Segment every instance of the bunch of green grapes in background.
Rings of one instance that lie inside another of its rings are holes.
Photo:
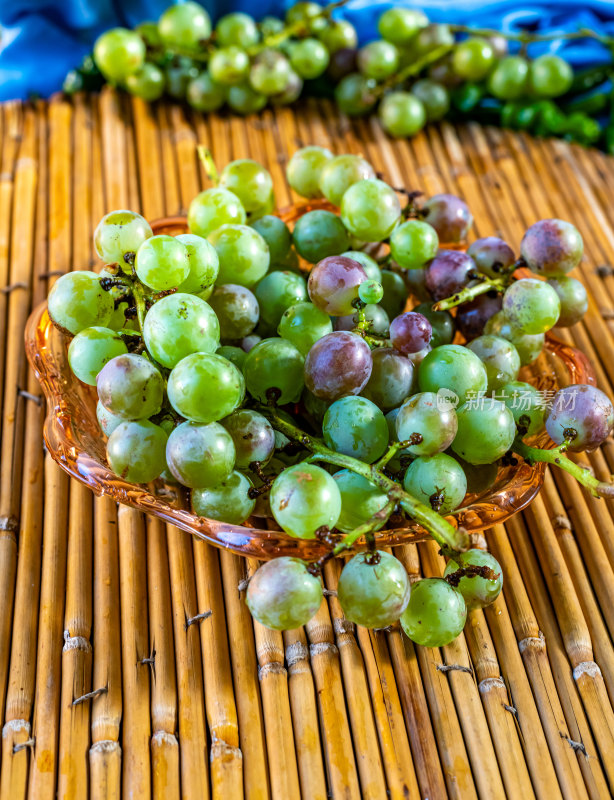
[[[214,184],[191,201],[185,234],[157,234],[140,214],[127,210],[110,211],[98,224],[93,241],[101,263],[96,271],[73,271],[57,279],[47,299],[50,319],[66,335],[69,366],[79,380],[97,389],[97,419],[105,439],[108,470],[128,483],[183,486],[195,516],[235,524],[258,517],[273,520],[289,536],[301,540],[320,538],[337,555],[364,535],[371,547],[347,562],[339,580],[338,599],[347,617],[360,625],[382,628],[399,621],[411,640],[427,646],[445,645],[461,632],[468,611],[493,601],[501,588],[501,569],[489,553],[447,546],[447,574],[425,578],[411,586],[402,561],[377,548],[377,534],[393,516],[419,519],[435,537],[454,530],[445,519],[493,485],[501,462],[522,444],[549,434],[554,443],[575,451],[598,446],[613,430],[614,410],[608,398],[592,385],[563,388],[549,406],[519,371],[538,358],[550,328],[579,321],[588,303],[582,284],[569,274],[582,260],[582,238],[572,223],[552,219],[535,222],[521,240],[519,257],[508,243],[495,236],[475,240],[463,251],[474,220],[464,200],[448,193],[410,202],[378,176],[365,157],[308,146],[293,153],[285,173],[291,188],[312,206],[290,225],[276,215],[272,176],[257,162],[244,158],[225,165]],[[277,629],[300,627],[316,613],[322,599],[321,564],[307,564],[296,558],[277,558],[259,569],[249,583],[246,600],[255,618]],[[519,277],[518,266],[530,269],[534,277]]]

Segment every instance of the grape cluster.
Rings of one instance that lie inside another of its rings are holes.
[[[411,587],[404,566],[393,555],[376,550],[376,535],[393,513],[418,520],[448,546],[456,533],[445,519],[464,503],[468,493],[485,491],[496,477],[499,459],[546,427],[559,452],[597,447],[613,430],[614,410],[608,398],[591,385],[562,389],[548,410],[533,387],[518,380],[519,368],[539,356],[547,329],[580,319],[586,307],[586,292],[569,273],[582,258],[582,239],[572,224],[544,219],[527,229],[517,260],[510,245],[494,236],[474,241],[466,253],[459,249],[470,231],[473,216],[461,198],[439,194],[418,205],[413,192],[403,204],[399,192],[378,178],[366,159],[311,146],[295,151],[286,168],[289,185],[306,199],[326,198],[339,213],[318,207],[303,214],[291,228],[271,211],[275,206],[271,175],[253,160],[234,160],[223,169],[215,185],[193,198],[188,215],[189,234],[156,236],[143,216],[128,210],[112,211],[99,222],[93,241],[103,264],[99,271],[70,272],[56,280],[48,299],[49,316],[70,340],[67,359],[76,377],[98,391],[97,417],[106,441],[108,467],[131,484],[159,480],[187,487],[195,515],[237,524],[251,516],[270,517],[292,538],[323,540],[336,556],[364,535],[369,550],[350,559],[341,574],[337,596],[348,619],[369,627],[385,627],[399,620],[410,638],[427,646],[445,645],[461,632],[468,610],[490,603],[501,589],[501,568],[488,553],[445,546],[450,560],[444,577],[422,579]],[[259,569],[249,584],[246,603],[264,625],[281,629],[301,626],[316,612],[323,597],[318,565],[294,558],[277,558]],[[536,276],[517,278],[515,268],[522,263]]]

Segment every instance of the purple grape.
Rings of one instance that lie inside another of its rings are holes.
[[[220,424],[227,430],[231,437],[235,446],[236,456],[235,466],[239,469],[246,469],[253,462],[266,463],[274,453],[275,447],[275,432],[266,418],[257,412],[249,409],[239,409],[222,420]]]
[[[466,253],[472,257],[480,273],[491,278],[497,278],[509,272],[515,261],[515,254],[511,247],[503,240],[497,237],[486,237],[477,240],[471,244]]]
[[[465,239],[473,223],[473,217],[466,203],[459,197],[449,194],[438,194],[426,201],[423,208],[425,221],[435,228],[441,243],[446,244],[459,243]]]
[[[361,394],[385,411],[400,405],[411,393],[414,375],[414,368],[412,362],[404,355],[392,348],[379,348],[372,352],[373,365],[371,375],[367,384]]]
[[[432,326],[428,319],[423,315],[417,312],[405,312],[393,319],[390,325],[390,337],[392,345],[395,349],[404,354],[417,353],[429,344],[432,336]]]
[[[341,81],[341,79],[357,71],[357,50],[353,48],[342,48],[331,55],[329,64],[327,70],[327,74],[335,84]]]
[[[609,398],[598,388],[584,383],[561,388],[554,396],[546,421],[546,428],[549,435],[556,444],[560,444],[566,439],[572,439],[568,449],[575,452],[594,449],[603,443],[614,430],[614,408]]]
[[[409,292],[420,302],[426,302],[432,300],[430,293],[426,286],[426,279],[427,269],[412,269],[403,271],[403,278]]]
[[[355,309],[353,303],[358,297],[358,288],[360,284],[367,280],[367,276],[361,264],[353,259],[343,256],[330,256],[321,260],[311,271],[308,282],[308,293],[313,304],[323,311],[334,316],[344,316],[354,313]]]
[[[340,331],[327,334],[315,343],[310,350],[305,361],[305,382],[307,389],[320,398],[333,401],[347,395],[358,395],[367,383],[371,375],[373,362],[369,345],[359,336],[353,333]]]
[[[502,309],[502,295],[496,292],[492,291],[477,297],[473,300],[458,307],[456,318],[456,323],[458,328],[465,338],[469,341],[483,334],[486,322],[496,313]]]
[[[535,223],[526,232],[521,243],[521,254],[528,266],[533,272],[550,277],[564,274],[570,271],[580,263],[583,253],[583,242],[580,233],[571,223],[556,219],[545,219]]]
[[[461,251],[449,250],[440,250],[427,269],[425,281],[426,287],[435,301],[450,297],[459,292],[473,279],[477,278],[478,274],[475,263],[471,257]]]

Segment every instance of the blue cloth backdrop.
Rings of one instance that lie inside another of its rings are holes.
[[[171,0],[0,0],[0,100],[23,98],[36,94],[45,97],[60,89],[65,74],[91,50],[95,39],[105,29],[119,25],[131,27],[144,20],[156,20],[169,4]],[[362,42],[375,37],[377,20],[382,11],[393,5],[422,8],[432,21],[456,23],[512,31],[523,27],[542,32],[565,32],[584,27],[614,36],[614,2],[610,0],[585,0],[581,5],[575,0],[462,0],[402,0],[396,3],[389,0],[352,0],[334,14],[348,19],[357,27]],[[606,49],[593,39],[569,42],[559,40],[534,46],[532,55],[547,50],[558,52],[578,67],[608,61],[610,57]],[[201,0],[214,20],[231,10],[241,10],[261,16],[268,14],[281,14],[293,3],[289,0],[221,0]]]

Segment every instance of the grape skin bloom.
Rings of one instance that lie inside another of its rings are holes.
[[[162,375],[148,359],[140,355],[128,353],[111,359],[98,374],[96,382],[99,400],[106,409],[126,420],[137,420],[151,417],[161,410],[164,392]]]
[[[361,337],[349,332],[339,331],[326,335],[316,342],[310,350],[305,360],[305,384],[308,390],[321,399],[334,401],[345,395],[358,395],[366,385],[371,375],[373,360],[369,346]]]

